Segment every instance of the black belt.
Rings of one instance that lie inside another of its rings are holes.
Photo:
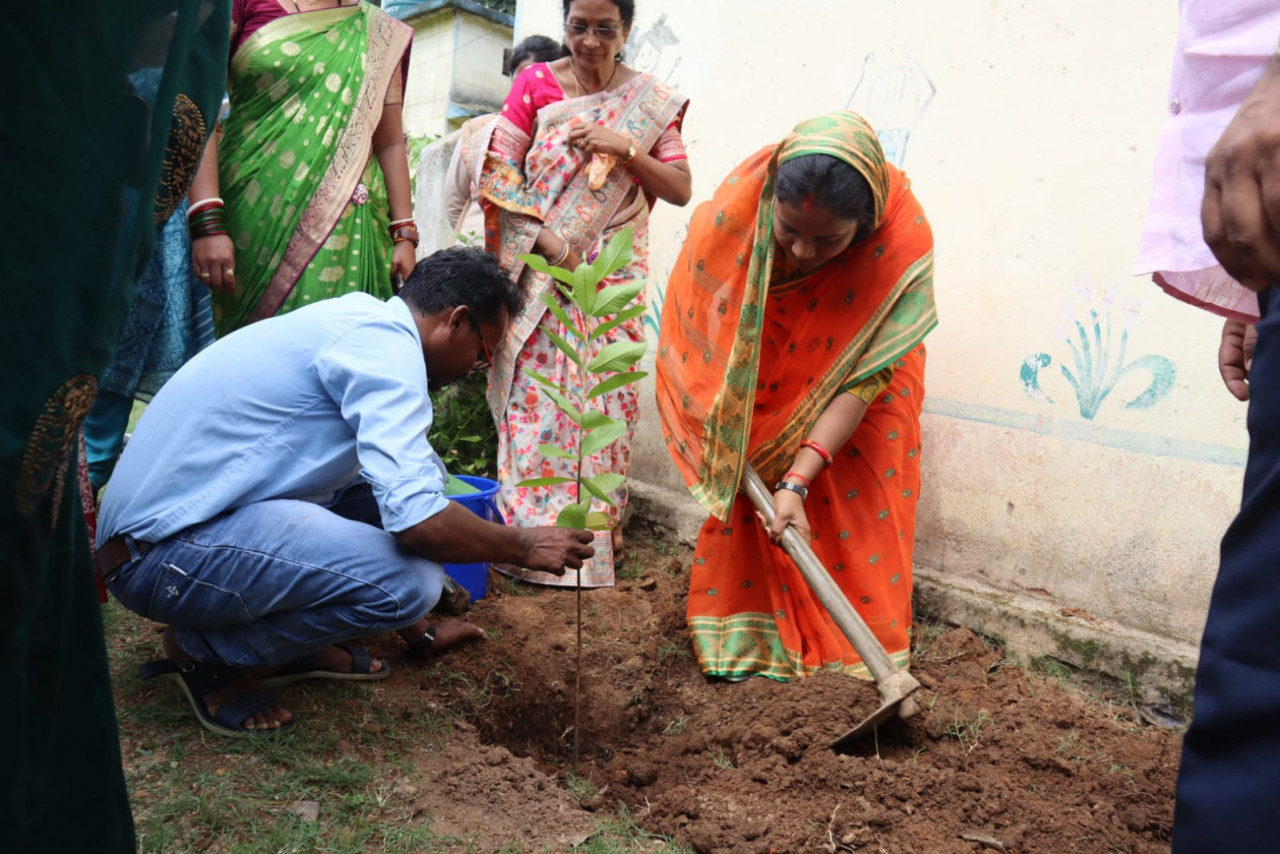
[[[94,566],[104,584],[112,580],[123,565],[144,555],[151,548],[151,544],[123,536],[116,536],[106,541],[97,549],[94,559]],[[129,548],[132,541],[133,549]]]

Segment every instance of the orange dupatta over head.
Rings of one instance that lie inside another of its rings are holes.
[[[802,439],[837,392],[889,366],[920,343],[937,322],[932,289],[932,234],[903,174],[886,162],[874,131],[859,115],[844,110],[803,121],[781,144],[761,150],[741,164],[695,212],[684,248],[669,279],[661,322],[657,368],[657,397],[668,449],[696,499],[718,518],[727,519],[738,488],[744,461],[749,460],[769,484],[786,472]],[[773,234],[774,182],[778,163],[807,154],[828,154],[849,163],[868,181],[875,199],[875,231],[799,282],[772,286],[775,298],[802,289],[812,295],[806,308],[784,320],[790,341],[764,340],[764,322],[776,247]],[[762,353],[770,352],[771,388],[758,389]],[[757,405],[758,390],[773,400],[779,388],[786,405]],[[820,352],[797,352],[797,342],[819,340]]]

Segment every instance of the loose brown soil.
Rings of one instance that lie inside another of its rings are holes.
[[[300,751],[336,769],[352,761],[374,768],[379,796],[369,820],[383,816],[400,828],[427,821],[434,836],[464,841],[446,850],[555,852],[571,850],[598,830],[601,818],[624,812],[636,826],[698,852],[1054,852],[1167,852],[1180,739],[1176,732],[1144,725],[1135,710],[1010,663],[1000,649],[964,628],[919,627],[914,672],[923,686],[919,716],[887,724],[848,754],[834,753],[828,745],[879,704],[872,684],[831,674],[786,684],[758,678],[735,684],[704,679],[692,655],[684,620],[689,558],[659,544],[637,547],[617,588],[583,592],[581,720],[575,733],[574,698],[578,598],[574,591],[528,588],[493,575],[489,595],[469,613],[491,636],[428,663],[406,661],[396,637],[370,639],[396,670],[386,682],[352,688],[308,682],[283,696],[299,717]],[[280,768],[271,747],[232,747],[197,728],[175,687],[136,682],[131,668],[150,654],[155,636],[140,627],[112,641],[125,763],[135,790],[135,812],[157,833],[156,814],[167,802],[174,821],[192,823],[205,813],[176,811],[170,791],[147,788],[157,765],[191,769],[182,785],[213,804],[210,786],[229,768]],[[292,790],[280,801],[250,802],[264,827],[277,820]],[[212,825],[198,850],[213,850],[235,834]],[[642,839],[624,850],[661,850],[663,842]],[[192,744],[180,762],[165,762],[179,744]],[[415,850],[383,843],[376,850]]]
[[[923,684],[922,713],[908,722],[894,721],[845,756],[827,745],[878,705],[872,684],[832,674],[787,684],[759,678],[736,684],[706,681],[692,656],[684,621],[688,558],[641,548],[617,588],[582,593],[582,697],[577,770],[573,769],[576,600],[574,591],[521,590],[495,575],[490,596],[475,605],[471,618],[490,630],[493,639],[455,652],[427,668],[401,667],[388,683],[384,702],[407,717],[428,702],[463,712],[476,728],[456,732],[442,753],[423,757],[416,797],[440,829],[477,840],[476,851],[494,850],[513,842],[570,844],[591,830],[593,811],[625,808],[637,825],[701,852],[1067,852],[1167,852],[1181,738],[1167,730],[1143,726],[1132,708],[1112,706],[1015,665],[966,628],[922,633],[913,670]]]

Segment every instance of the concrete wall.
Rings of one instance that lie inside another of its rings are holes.
[[[404,107],[404,122],[406,131],[411,135],[436,134],[443,133],[448,129],[446,119],[450,81],[453,73],[453,51],[456,14],[451,8],[437,13],[416,18],[409,21],[415,30]]]
[[[1178,6],[1165,0],[958,3],[951,0],[852,3],[847,0],[641,0],[629,52],[630,63],[661,76],[692,98],[685,129],[699,201],[744,155],[783,136],[798,119],[835,108],[857,108],[878,127],[891,158],[906,168],[933,224],[937,243],[936,286],[941,325],[930,338],[925,425],[925,467],[917,552],[918,589],[929,605],[1013,639],[1024,652],[1047,652],[1095,665],[1144,671],[1158,684],[1186,683],[1217,563],[1218,540],[1238,505],[1246,438],[1243,408],[1220,387],[1215,364],[1219,322],[1130,275],[1149,192],[1157,133],[1167,114],[1166,97]],[[662,448],[653,405],[647,407],[634,469],[639,506],[682,507],[678,480]],[[664,283],[692,211],[659,204],[652,232],[654,329]],[[559,2],[520,3],[515,36],[562,31]]]
[[[436,251],[453,245],[457,237],[445,214],[443,199],[449,176],[448,167],[461,135],[455,131],[446,135],[424,147],[420,154],[418,163],[410,165],[415,171],[414,216],[420,231],[420,241],[415,255],[419,260]]]
[[[509,87],[509,79],[502,74],[503,52],[512,45],[511,27],[495,19],[506,17],[473,6],[465,2],[429,2],[407,7],[400,13],[415,30],[404,110],[405,131],[414,136],[447,134],[470,116],[499,109]]]
[[[471,14],[461,13],[458,18],[456,53],[454,59],[454,72],[449,91],[449,98],[455,105],[469,110],[474,114],[495,112],[499,109],[510,87],[510,79],[502,74],[504,51],[512,46],[512,28]],[[455,128],[464,118],[456,117]]]

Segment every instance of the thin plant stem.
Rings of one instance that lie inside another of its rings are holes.
[[[575,595],[576,603],[575,695],[574,707],[573,750],[572,765],[576,776],[579,772],[580,717],[581,697],[582,652],[582,589],[581,568],[576,573]],[[585,414],[588,403],[585,394],[587,379],[585,366],[590,354],[588,342],[584,336],[579,342],[578,346],[583,362],[579,374],[578,401],[579,411]],[[575,488],[575,499],[581,504],[583,458],[582,447],[582,435],[580,431],[577,436],[577,464]],[[589,326],[589,320],[584,325]]]
[[[582,595],[581,575],[579,571],[575,592],[577,608],[577,634],[576,649],[574,723],[573,754],[572,763],[575,775],[579,774],[580,703],[581,697],[582,651]]]

